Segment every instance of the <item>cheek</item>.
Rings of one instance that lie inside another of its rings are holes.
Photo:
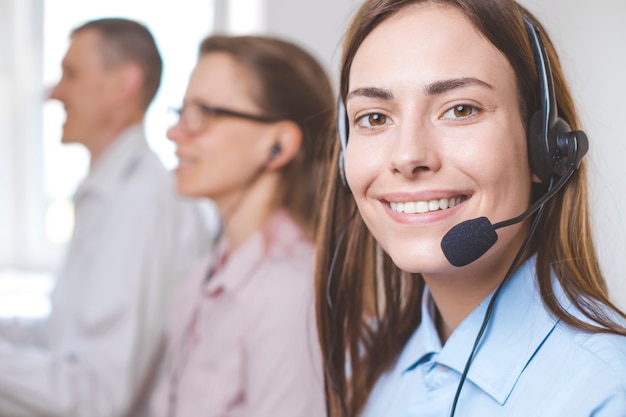
[[[215,129],[205,136],[194,138],[188,142],[183,141],[179,143],[180,153],[188,156],[191,160],[193,169],[189,170],[185,179],[191,183],[209,197],[215,197],[224,193],[245,188],[251,180],[259,171],[265,162],[251,140],[245,140],[245,135],[233,131],[223,132],[218,125]]]
[[[96,123],[108,123],[108,119],[115,110],[116,105],[112,97],[112,92],[102,89],[100,84],[94,85],[78,85],[70,91],[68,95],[71,109],[82,122],[93,124]]]
[[[232,151],[222,145],[220,141],[211,140],[210,138],[206,138],[195,142],[192,151],[192,155],[196,155],[199,169],[195,172],[197,181],[204,184],[209,185],[219,182],[223,182],[234,175],[231,171],[236,171],[238,164]]]
[[[474,180],[485,195],[490,203],[499,206],[499,210],[504,210],[506,205],[510,207],[506,210],[509,215],[514,215],[528,203],[532,176],[529,166],[526,139],[522,128],[515,129],[509,126],[506,130],[499,129],[489,136],[495,140],[484,141],[483,145],[468,149],[459,164],[462,170]],[[507,135],[495,134],[502,131],[511,132]]]
[[[214,153],[210,150],[196,146],[193,153],[194,157],[184,160],[180,160],[177,172],[177,182],[178,190],[181,194],[194,197],[204,197],[213,198],[221,194],[225,189],[229,188],[232,176],[223,161],[223,158],[217,158],[213,157]]]
[[[370,144],[359,142],[349,142],[346,150],[345,161],[346,179],[355,197],[363,196],[366,192],[368,187],[376,178],[381,173],[384,166],[382,150],[375,147]]]

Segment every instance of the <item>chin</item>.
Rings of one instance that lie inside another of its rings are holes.
[[[72,122],[67,120],[67,117],[66,119],[63,123],[62,128],[62,133],[61,142],[64,143],[75,143],[77,142],[76,138],[79,137],[79,136],[75,130],[76,130],[73,126]]]
[[[185,181],[177,180],[176,189],[177,189],[177,193],[181,195],[181,196],[193,198],[203,197],[203,194],[198,191],[197,188],[190,184]]]
[[[61,138],[61,143],[66,144],[78,143],[78,141],[74,139],[72,135],[67,133],[64,131]]]
[[[396,266],[402,270],[409,273],[434,274],[449,272],[451,268],[454,268],[445,257],[439,244],[431,243],[432,244],[416,243],[411,247],[392,247],[387,252]]]

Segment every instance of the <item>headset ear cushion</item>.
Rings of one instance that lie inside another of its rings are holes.
[[[584,131],[579,130],[577,131],[571,131],[566,134],[569,136],[567,144],[571,151],[572,157],[568,161],[569,164],[573,164],[578,169],[583,158],[587,154],[589,147],[589,141],[587,136]]]
[[[543,134],[543,115],[541,111],[537,111],[532,116],[529,123],[527,133],[528,155],[530,167],[533,173],[544,183],[549,181],[552,169],[551,164],[552,163],[550,153],[549,146]]]

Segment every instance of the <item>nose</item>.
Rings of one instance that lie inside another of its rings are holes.
[[[167,130],[166,135],[168,139],[176,143],[178,143],[184,140],[186,136],[188,136],[185,131],[181,126],[180,122],[176,121],[175,123],[170,126]]]
[[[434,130],[428,127],[427,123],[402,123],[397,131],[397,136],[395,141],[393,141],[393,147],[390,155],[389,166],[392,171],[408,178],[412,178],[428,172],[436,172],[441,167],[441,161],[439,153],[439,142]]]
[[[44,98],[46,99],[50,99],[62,101],[62,97],[61,92],[60,83],[58,83],[53,86],[50,86],[44,89]]]

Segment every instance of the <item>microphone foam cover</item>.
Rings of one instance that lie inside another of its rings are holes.
[[[494,245],[498,238],[495,229],[489,220],[484,216],[479,218],[465,221],[454,226],[442,239],[441,246],[444,254],[450,263],[455,266],[460,267],[470,264],[476,260],[490,249]]]

